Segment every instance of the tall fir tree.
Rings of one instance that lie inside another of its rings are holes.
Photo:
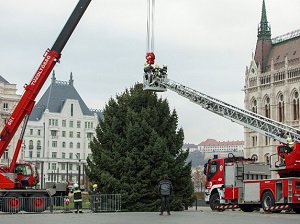
[[[174,192],[171,198],[171,210],[182,210],[191,205],[194,201],[193,190],[193,186],[191,178],[191,163],[186,163],[189,152],[182,150],[184,135],[183,129],[178,127],[178,117],[176,111],[170,112],[168,101],[157,97],[157,93],[144,91],[142,84],[137,84],[132,88],[126,89],[124,93],[116,96],[116,99],[111,98],[103,110],[104,119],[99,121],[99,124],[96,129],[96,136],[91,143],[92,157],[87,159],[86,173],[91,181],[98,184],[101,193],[108,194],[121,194],[122,198],[122,210],[127,211],[158,211],[160,201],[157,184],[164,174],[168,174],[174,186]]]

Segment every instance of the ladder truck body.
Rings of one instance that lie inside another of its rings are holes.
[[[32,164],[24,162],[17,162],[20,151],[27,122],[30,114],[34,106],[36,98],[56,63],[59,61],[63,49],[81,18],[88,6],[91,0],[80,0],[77,4],[51,49],[47,49],[43,57],[42,62],[31,80],[24,88],[25,88],[24,92],[12,113],[5,124],[0,134],[0,156],[1,158],[10,143],[16,132],[23,122],[22,130],[15,149],[11,163],[7,166],[4,165],[0,166],[0,210],[4,212],[16,213],[22,210],[29,212],[42,212],[49,206],[50,198],[55,193],[55,189],[35,189],[36,186],[40,179],[37,167]]]
[[[262,208],[269,211],[278,212],[282,210],[291,209],[297,213],[300,213],[300,142],[298,142],[300,138],[299,130],[279,122],[270,119],[247,110],[241,109],[212,97],[169,79],[166,72],[150,64],[145,64],[143,82],[144,90],[149,91],[163,92],[169,89],[197,104],[203,108],[218,115],[228,119],[250,129],[280,142],[276,149],[276,154],[271,155],[270,164],[256,162],[253,158],[236,157],[230,153],[227,158],[212,158],[205,165],[206,184],[205,185],[205,201],[209,203],[212,210],[218,210],[222,211],[226,209],[239,207],[243,212],[251,212],[257,209]],[[294,139],[293,148],[287,151],[287,137]],[[275,171],[279,174],[279,178],[271,178],[271,171]],[[285,162],[282,161],[284,157]]]

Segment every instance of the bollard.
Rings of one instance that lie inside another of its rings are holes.
[[[67,197],[64,198],[64,203],[66,206],[65,211],[64,209],[63,213],[72,213],[72,211],[70,211],[69,204],[69,198]]]

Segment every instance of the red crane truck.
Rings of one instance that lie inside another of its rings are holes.
[[[91,0],[80,0],[62,30],[51,49],[47,49],[43,56],[43,60],[30,82],[25,86],[25,90],[18,103],[5,124],[0,134],[0,157],[2,156],[22,122],[24,122],[22,128],[21,133],[16,146],[12,160],[9,166],[0,165],[0,199],[1,211],[15,213],[24,210],[30,212],[43,212],[49,205],[49,200],[52,195],[55,194],[55,189],[33,189],[39,181],[39,174],[37,168],[32,164],[23,162],[21,163],[17,161],[23,139],[24,133],[29,116],[34,106],[36,97],[43,86],[50,73],[55,65],[59,60],[63,49],[88,6]]]

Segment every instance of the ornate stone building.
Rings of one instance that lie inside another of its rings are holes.
[[[91,155],[90,142],[95,135],[95,129],[98,124],[99,118],[104,118],[100,110],[93,110],[89,109],[76,90],[73,84],[74,81],[71,73],[70,81],[57,81],[53,71],[52,81],[51,84],[38,102],[34,107],[29,119],[25,132],[23,144],[22,159],[28,162],[36,164],[40,172],[41,180],[40,187],[44,187],[49,182],[76,182],[82,185],[86,184],[86,180],[84,168],[87,157]]]
[[[259,24],[258,31],[256,49],[249,67],[246,68],[245,77],[245,98],[244,100],[245,108],[249,110],[269,118],[286,124],[299,129],[299,103],[300,81],[300,30],[293,31],[281,36],[275,38],[271,38],[271,28],[268,22],[265,4],[265,1],[263,0],[262,9],[261,20]],[[261,162],[270,160],[270,156],[276,152],[275,149],[279,142],[257,133],[249,129],[245,128],[244,134],[245,138],[245,157],[251,157],[253,156]]]

